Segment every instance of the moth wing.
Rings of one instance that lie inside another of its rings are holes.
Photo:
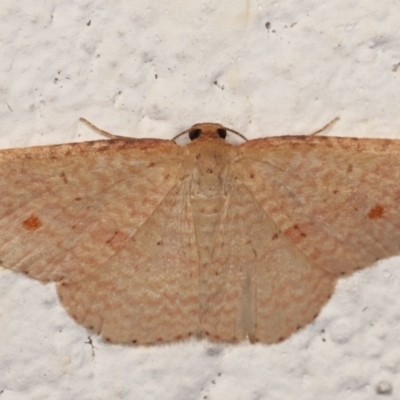
[[[58,293],[63,304],[74,319],[88,328],[100,334],[108,341],[122,343],[150,344],[183,339],[198,331],[199,321],[199,282],[198,253],[191,206],[188,193],[188,179],[176,184],[123,248],[96,269],[81,279],[73,282],[59,282]]]
[[[231,185],[220,222],[217,238],[214,247],[214,255],[211,265],[207,266],[204,286],[200,296],[203,301],[201,330],[213,340],[238,341],[247,337],[253,342],[273,343],[282,340],[301,327],[313,320],[332,293],[336,279],[333,275],[312,265],[288,238],[282,235],[278,237],[279,228],[261,206],[243,182],[236,180],[236,184]]]
[[[336,275],[350,273],[355,270],[369,266],[380,259],[398,254],[400,250],[400,141],[373,139],[362,139],[323,137],[282,137],[261,139],[248,142],[238,148],[237,168],[241,173],[241,178],[266,214],[273,220],[278,229],[278,234],[289,239],[311,264]]]
[[[44,281],[72,281],[81,279],[120,251],[145,222],[180,178],[184,149],[171,142],[159,140],[113,140],[0,151],[0,265]]]

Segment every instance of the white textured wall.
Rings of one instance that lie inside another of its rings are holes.
[[[238,130],[250,138],[271,135],[310,133],[338,115],[341,119],[327,135],[400,138],[400,4],[392,0],[281,0],[211,0],[200,2],[186,0],[152,1],[127,0],[90,2],[82,0],[0,0],[0,148],[100,139],[77,119],[82,116],[110,132],[138,137],[170,137],[197,122],[216,121]],[[393,258],[341,281],[334,295],[315,322],[279,345],[219,345],[197,340],[165,346],[138,348],[105,344],[94,335],[88,344],[88,332],[68,317],[58,301],[53,283],[46,285],[8,271],[0,271],[0,400],[71,399],[208,399],[269,399],[400,399],[400,258]],[[392,395],[378,393],[391,385]]]

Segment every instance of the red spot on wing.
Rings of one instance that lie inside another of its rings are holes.
[[[65,173],[63,172],[61,172],[60,176],[63,180],[65,184],[68,184],[68,180]]]
[[[349,164],[347,170],[348,174],[349,173],[353,171],[353,167],[352,164]]]
[[[125,244],[129,237],[126,233],[120,231],[116,231],[111,238],[106,241],[107,244],[115,251],[119,251]]]
[[[287,229],[284,233],[294,244],[298,243],[304,239],[307,235],[302,231],[298,224],[296,224],[291,227]]]
[[[371,219],[378,219],[382,218],[384,213],[384,209],[381,205],[377,204],[377,205],[370,209],[368,214],[368,218]]]
[[[37,230],[38,229],[42,226],[42,224],[40,220],[36,215],[32,214],[32,215],[22,222],[24,228],[27,230],[32,232]]]

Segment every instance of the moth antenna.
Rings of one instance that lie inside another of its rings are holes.
[[[337,117],[335,118],[321,128],[314,132],[306,136],[315,136],[326,130],[330,129],[336,122],[340,120],[340,119],[341,118]]]
[[[246,141],[248,141],[248,140],[245,136],[238,132],[232,129],[225,127],[224,128],[224,129],[235,134],[241,138]]]
[[[123,136],[117,135],[112,134],[99,128],[84,118],[80,117],[79,120],[87,125],[95,131],[101,135],[111,139],[115,139],[132,140],[132,138]]]
[[[189,132],[192,128],[188,128],[190,129],[187,129],[184,131],[180,133],[174,137],[173,137],[172,141],[173,139],[173,141],[180,137]]]

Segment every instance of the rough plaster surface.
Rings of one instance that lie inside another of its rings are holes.
[[[22,1],[1,0],[0,8],[0,148],[17,147],[98,139],[98,135],[77,121],[82,116],[110,132],[138,137],[170,137],[197,122],[212,121],[224,123],[251,138],[270,135],[310,133],[337,116],[342,119],[326,134],[344,136],[400,138],[400,4],[390,0],[310,0],[298,1],[210,0],[197,3],[189,0],[157,1],[121,0],[117,2],[72,0]],[[53,284],[45,285],[9,271],[0,271],[0,400],[71,399],[232,399],[400,399],[400,258],[392,258],[340,282],[335,294],[315,322],[279,345],[219,345],[197,340],[158,347],[123,347],[104,343],[71,320],[59,304]]]

